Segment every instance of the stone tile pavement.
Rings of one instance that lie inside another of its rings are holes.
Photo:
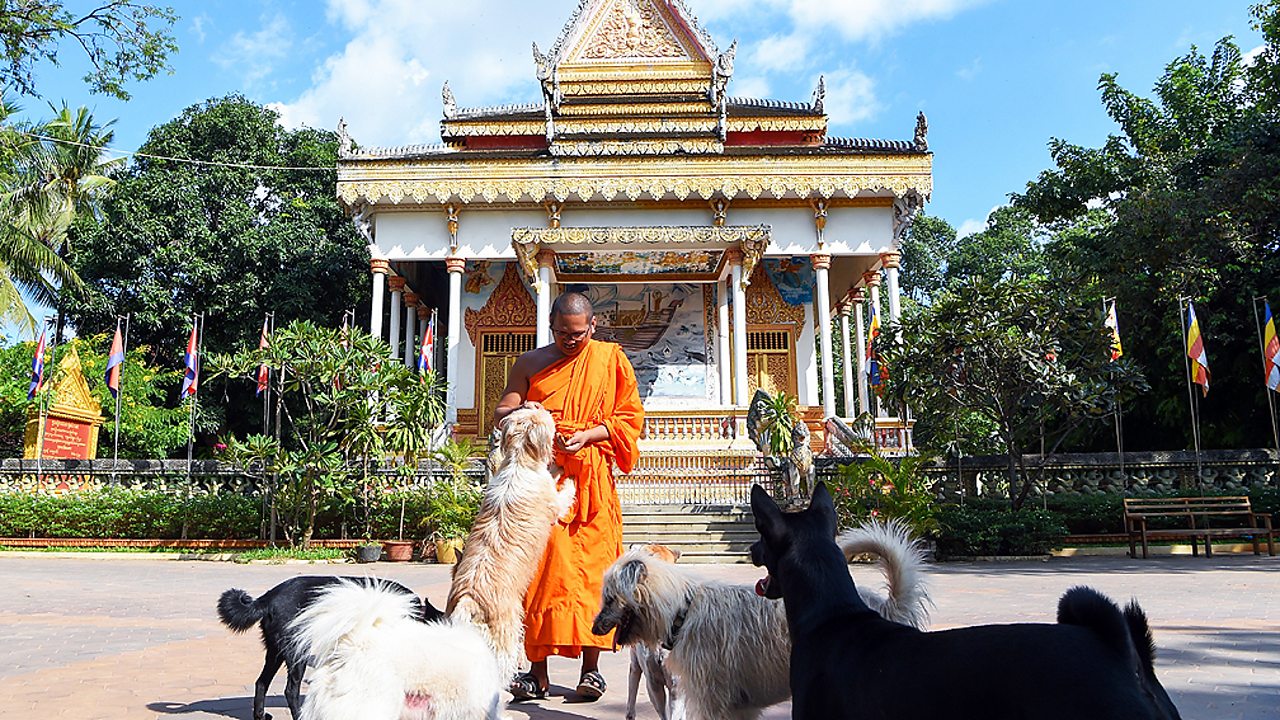
[[[123,555],[99,556],[0,553],[0,688],[0,718],[106,720],[144,718],[195,720],[249,718],[253,684],[263,658],[256,632],[236,637],[220,626],[213,609],[218,594],[234,585],[257,595],[287,577],[302,574],[373,574],[398,580],[442,605],[448,590],[448,567],[384,563],[371,566],[313,565],[243,565]],[[931,566],[935,629],[985,622],[1052,621],[1058,596],[1073,584],[1090,584],[1122,602],[1136,596],[1149,614],[1160,650],[1157,672],[1187,720],[1280,720],[1280,559],[1226,554],[1212,558],[1162,557],[1143,562],[1113,557],[1060,558],[1044,561],[949,563]],[[512,719],[620,718],[624,715],[627,655],[622,652],[601,659],[610,691],[597,703],[573,702],[571,689],[577,678],[576,661],[552,659],[553,696],[544,702],[509,705],[507,712]],[[745,565],[697,566],[705,577],[747,583],[759,577],[756,569]],[[278,720],[288,719],[281,672],[266,703]],[[878,583],[876,570],[858,566],[853,572],[860,582]],[[789,717],[788,705],[773,707],[763,716],[769,720]],[[642,690],[638,718],[656,718]],[[921,678],[921,691],[927,691],[929,678]]]

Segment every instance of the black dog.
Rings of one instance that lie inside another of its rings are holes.
[[[289,625],[298,614],[315,600],[318,593],[342,580],[350,580],[366,584],[379,583],[404,594],[414,595],[413,591],[395,582],[368,578],[343,578],[331,576],[300,576],[282,582],[256,599],[241,589],[229,589],[220,596],[217,609],[221,621],[234,632],[244,632],[256,623],[260,624],[266,656],[262,672],[256,681],[253,714],[254,720],[268,720],[272,716],[264,711],[265,695],[272,680],[283,663],[288,668],[285,698],[295,720],[301,715],[300,688],[306,666],[306,649],[297,646],[290,636]],[[427,600],[417,600],[423,623],[441,619],[445,616]]]
[[[1115,604],[1092,589],[1079,586],[1068,591],[1059,602],[1058,624],[987,625],[928,633],[886,620],[866,606],[855,589],[844,557],[833,540],[837,522],[830,495],[820,482],[809,510],[784,514],[760,486],[752,488],[752,507],[761,539],[750,548],[754,565],[766,567],[769,574],[756,588],[764,597],[783,598],[792,641],[790,678],[795,720],[880,719],[909,720],[1034,718],[1038,720],[1176,720],[1180,716],[1152,671],[1153,646],[1145,616],[1135,602],[1122,614]]]

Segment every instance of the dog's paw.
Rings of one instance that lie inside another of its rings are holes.
[[[557,491],[556,503],[557,519],[562,522],[567,520],[570,512],[574,507],[576,499],[576,485],[572,478],[565,478],[561,489]]]

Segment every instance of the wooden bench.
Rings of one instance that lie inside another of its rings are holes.
[[[1154,538],[1191,537],[1193,554],[1199,556],[1197,540],[1203,538],[1206,557],[1212,556],[1211,538],[1250,536],[1255,556],[1260,554],[1260,538],[1265,535],[1269,554],[1275,556],[1274,532],[1270,513],[1253,512],[1248,496],[1219,496],[1215,497],[1132,498],[1124,498],[1124,522],[1130,545],[1130,557],[1137,557],[1135,541],[1141,541],[1143,559],[1148,559],[1148,540]],[[1186,519],[1186,527],[1149,529],[1147,520],[1160,518]]]

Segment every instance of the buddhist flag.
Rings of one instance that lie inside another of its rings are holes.
[[[1123,351],[1118,326],[1116,304],[1113,299],[1109,306],[1104,324],[1109,329],[1111,334],[1110,358],[1113,362],[1123,356]]]
[[[1265,314],[1264,335],[1264,360],[1266,384],[1269,389],[1280,393],[1280,338],[1277,334],[1276,324],[1268,302],[1264,301]]]
[[[423,333],[419,356],[417,364],[419,373],[424,375],[433,369],[435,346],[435,333],[436,317],[434,312]]]
[[[184,358],[185,373],[180,392],[180,398],[184,399],[189,396],[194,396],[198,388],[198,323],[194,323],[190,334]]]
[[[269,368],[265,361],[265,356],[263,362],[258,366],[256,377],[257,383],[256,396],[261,396],[263,392],[267,389],[269,381]],[[268,329],[268,320],[264,318],[264,323],[260,335],[259,351],[264,351],[269,348]]]
[[[31,380],[27,397],[30,401],[42,387],[46,352],[47,347],[46,342],[46,331],[42,331],[35,349],[32,364]]]
[[[875,348],[875,342],[880,334],[880,325],[876,306],[872,303],[870,312],[869,331],[866,351],[867,371],[870,385],[878,390],[881,383],[881,373],[879,360]]]
[[[1207,395],[1209,387],[1210,377],[1206,352],[1199,325],[1192,304],[1188,302],[1186,341],[1186,352],[1191,361],[1191,378],[1193,383],[1201,385],[1203,395]]]
[[[120,385],[121,367],[124,360],[124,354],[122,338],[120,328],[118,323],[111,347],[104,377],[107,386],[113,398],[118,398]]]

